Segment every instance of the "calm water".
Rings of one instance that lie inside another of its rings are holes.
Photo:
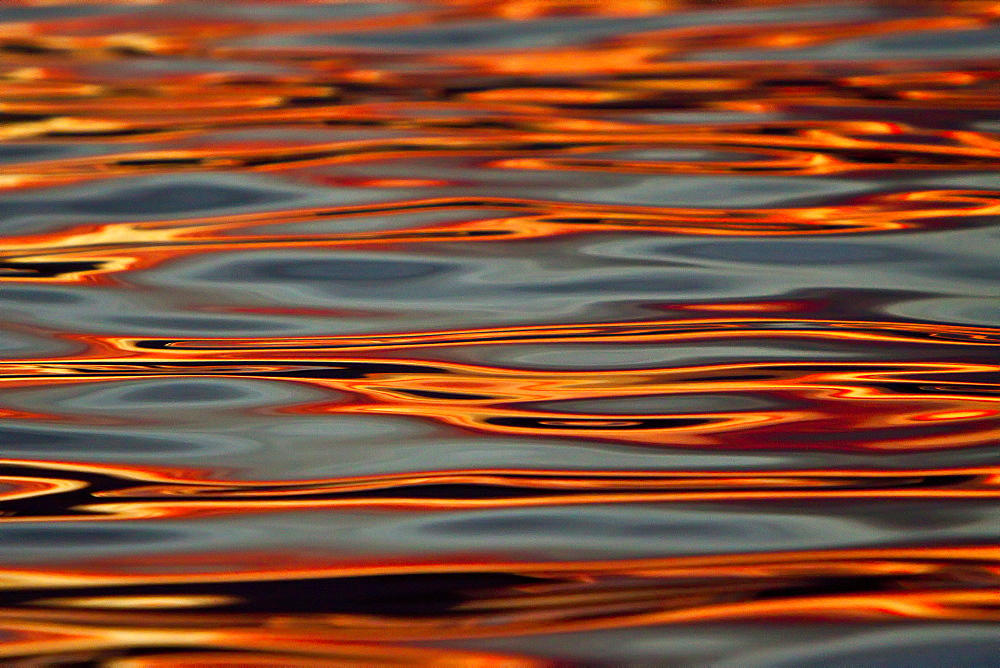
[[[824,2],[667,0],[428,0],[368,2],[98,2],[7,0],[0,4],[0,458],[0,665],[135,668],[281,666],[619,667],[987,666],[1000,664],[1000,179],[1000,5],[989,0]]]

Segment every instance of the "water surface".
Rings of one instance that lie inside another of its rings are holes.
[[[649,0],[480,0],[86,3],[9,0],[0,11],[0,615],[0,664],[164,668],[172,666],[980,666],[1000,663],[1000,455],[1000,295],[998,5],[987,0],[842,2]]]

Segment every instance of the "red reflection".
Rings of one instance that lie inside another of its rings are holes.
[[[371,204],[347,204],[335,197],[238,211],[140,216],[88,213],[76,205],[37,216],[42,233],[16,222],[0,247],[0,284],[44,284],[141,293],[139,272],[214,254],[280,251],[393,251],[479,253],[560,238],[641,235],[744,238],[931,234],[986,226],[1000,211],[996,189],[956,184],[958,176],[995,174],[1000,164],[1000,140],[986,120],[998,107],[996,64],[976,55],[895,57],[891,49],[851,52],[851,44],[950,39],[996,24],[997,2],[957,0],[812,22],[779,16],[803,5],[787,0],[415,0],[386,11],[289,11],[342,2],[107,2],[108,13],[78,2],[6,0],[9,8],[47,8],[4,23],[0,32],[0,139],[15,157],[0,175],[0,188],[23,204],[72,188],[190,174],[244,174],[325,193],[367,193]],[[43,307],[27,300],[9,326],[75,345],[61,357],[9,353],[0,364],[0,416],[16,427],[164,427],[177,417],[123,411],[110,415],[44,398],[61,389],[80,395],[131,380],[223,378],[301,385],[329,398],[240,411],[280,422],[308,416],[391,416],[435,425],[441,439],[478,434],[546,447],[552,443],[694,452],[849,453],[857,467],[691,470],[495,467],[251,481],[190,465],[153,466],[32,458],[0,459],[0,524],[30,528],[176,520],[297,511],[410,515],[571,506],[642,504],[664,507],[831,508],[863,503],[881,523],[884,504],[903,501],[926,509],[975,509],[1000,497],[1000,468],[983,465],[903,466],[895,454],[978,455],[1000,439],[998,328],[856,315],[831,292],[819,297],[777,291],[763,295],[640,305],[657,319],[398,331],[379,304],[357,309],[271,303],[193,303],[187,311],[292,318],[379,318],[383,333],[370,335],[158,337],[30,326]],[[35,566],[0,563],[0,661],[3,665],[210,666],[429,666],[531,668],[564,664],[509,652],[447,648],[449,641],[677,624],[1000,622],[1000,551],[987,532],[979,543],[617,559],[562,560],[497,551],[353,558],[294,552],[175,553],[68,561],[40,551]],[[580,197],[507,191],[507,183],[624,183],[688,179],[832,179],[877,184],[855,196],[802,198],[782,206],[597,204]],[[737,346],[764,343],[847,346],[857,357],[675,363],[609,370],[468,361],[485,346],[505,346],[515,360],[524,346]],[[502,21],[505,29],[555,19],[626,20],[676,15],[676,28],[650,23],[635,31],[515,48],[373,48],[326,44],[308,38]],[[778,20],[690,21],[699,12],[767,10]]]

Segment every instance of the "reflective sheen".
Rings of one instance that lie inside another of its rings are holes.
[[[826,667],[1000,664],[1000,115],[1000,7],[995,0],[804,2],[797,0],[232,0],[227,2],[6,0],[0,8],[0,624],[0,665],[122,668],[384,666],[551,668],[570,666]]]

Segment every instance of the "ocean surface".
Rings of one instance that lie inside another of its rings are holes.
[[[664,0],[139,1],[3,0],[0,24],[0,665],[121,668],[369,666],[479,668],[603,667],[830,668],[1000,665],[1000,7],[995,0],[906,1]]]

